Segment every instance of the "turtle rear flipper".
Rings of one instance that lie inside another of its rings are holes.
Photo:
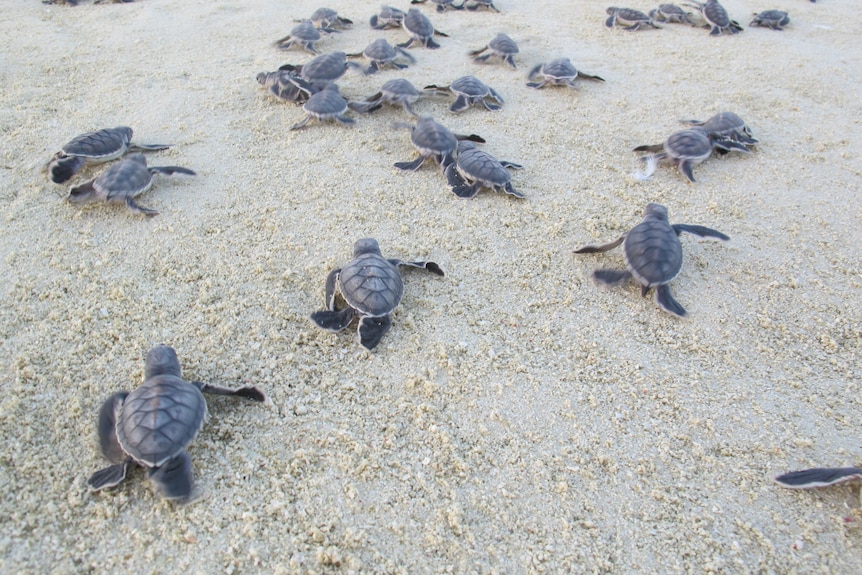
[[[84,158],[77,156],[56,156],[49,162],[49,170],[52,181],[59,184],[65,183],[69,180],[82,169],[86,162]]]
[[[235,389],[218,386],[201,382],[190,382],[200,389],[202,393],[216,395],[243,397],[258,402],[266,403],[267,399],[266,395],[255,386],[246,386]]]
[[[319,311],[311,314],[312,321],[321,328],[333,332],[339,332],[345,329],[351,322],[355,314],[354,308],[346,307],[339,311]]]
[[[191,459],[187,452],[183,451],[158,468],[152,468],[149,472],[149,478],[158,493],[166,499],[182,503],[189,502],[193,494],[193,480]]]
[[[371,350],[378,345],[380,341],[385,334],[391,327],[391,319],[388,315],[380,317],[364,317],[359,321],[358,332],[361,345],[367,349]]]
[[[152,209],[143,207],[137,204],[132,196],[127,196],[125,199],[125,203],[127,208],[134,213],[142,214],[150,217],[158,215],[160,211]]]
[[[625,240],[626,234],[624,234],[612,241],[602,244],[590,244],[574,250],[574,253],[602,253],[617,247]]]
[[[663,284],[656,287],[656,291],[655,300],[661,309],[673,315],[680,317],[687,317],[687,312],[673,297],[669,285]]]
[[[677,235],[679,235],[684,232],[699,236],[705,238],[712,238],[724,241],[729,241],[730,237],[714,229],[699,225],[673,224],[671,227],[673,228]]]
[[[862,468],[848,467],[843,468],[815,468],[792,472],[775,477],[774,479],[779,485],[789,488],[799,489],[829,486],[844,482],[862,479]]]
[[[631,274],[626,270],[597,269],[593,272],[592,276],[595,282],[599,284],[613,287],[622,285],[631,278]]]
[[[87,481],[88,486],[92,491],[96,491],[113,487],[119,484],[125,479],[127,472],[129,466],[133,463],[132,459],[128,458],[122,462],[115,464],[97,471],[90,476]]]

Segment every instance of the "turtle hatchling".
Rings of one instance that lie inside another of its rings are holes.
[[[116,486],[124,480],[130,467],[135,464],[147,469],[149,478],[156,490],[163,498],[181,504],[189,502],[193,498],[194,486],[191,459],[186,449],[203,426],[208,414],[207,405],[202,393],[243,397],[260,403],[268,400],[256,386],[230,389],[199,382],[188,382],[181,378],[181,368],[174,348],[164,345],[159,345],[150,350],[146,357],[144,383],[132,392],[116,392],[100,408],[97,427],[101,451],[111,465],[92,474],[87,482],[91,490],[96,491]]]
[[[464,6],[463,1],[461,5],[456,5],[453,0],[431,0],[431,3],[434,4],[437,12],[443,12],[448,9],[457,10],[461,10]],[[426,2],[429,0],[411,0],[410,4],[421,4]]]
[[[477,148],[474,143],[465,140],[458,142],[456,159],[444,168],[447,180],[454,194],[461,198],[471,198],[476,196],[482,187],[507,193],[517,198],[524,198],[523,194],[515,190],[511,182],[511,176],[506,168],[523,169],[522,165],[507,161],[499,161],[488,153]]]
[[[285,64],[278,69],[298,73],[300,78],[312,86],[316,92],[343,76],[348,67],[358,67],[356,63],[348,62],[346,54],[342,50],[324,54],[314,58],[302,65]]]
[[[303,47],[307,51],[315,55],[319,54],[314,45],[321,37],[320,31],[314,26],[310,20],[304,20],[291,30],[290,34],[276,41],[274,44],[281,49],[288,49],[295,45]]]
[[[408,52],[402,48],[393,46],[385,39],[377,39],[367,46],[361,54],[353,54],[348,56],[352,57],[363,56],[370,61],[370,65],[364,72],[365,75],[376,73],[380,69],[388,65],[398,69],[406,69],[408,65],[395,61],[400,55],[411,63],[415,63],[415,58]]]
[[[578,89],[574,82],[576,78],[581,78],[603,82],[606,80],[598,76],[588,74],[575,68],[568,58],[559,58],[546,63],[540,64],[534,67],[528,75],[528,79],[533,80],[540,76],[544,77],[538,82],[528,82],[527,86],[533,88],[538,89],[548,85],[565,85],[571,88]]]
[[[151,151],[162,150],[170,148],[171,144],[137,144],[132,142],[133,130],[129,127],[122,126],[113,128],[104,129],[79,135],[63,146],[48,163],[48,170],[52,181],[56,183],[66,183],[87,164],[98,164],[121,157],[128,151]]]
[[[295,71],[283,70],[279,70],[272,72],[263,72],[258,74],[256,78],[259,83],[267,88],[271,94],[282,100],[295,103],[304,103],[309,97],[315,91],[312,86],[301,79]]]
[[[313,313],[310,317],[316,325],[328,331],[339,332],[347,328],[354,318],[359,318],[358,332],[361,345],[370,350],[374,348],[391,326],[390,315],[400,303],[403,295],[403,283],[398,266],[408,266],[423,269],[444,277],[444,271],[435,262],[419,261],[407,261],[383,258],[377,240],[370,238],[357,240],[354,246],[354,259],[342,268],[333,270],[327,277],[325,290],[326,310]],[[346,305],[339,310],[336,304],[336,294],[340,294]]]
[[[446,37],[448,35],[436,30],[430,20],[416,8],[410,8],[407,13],[402,22],[402,27],[412,36],[409,40],[396,46],[403,48],[408,48],[417,42],[430,49],[436,49],[441,47],[433,39],[434,35]]]
[[[516,68],[513,56],[520,51],[515,41],[505,34],[500,33],[496,36],[483,48],[469,52],[475,62],[485,62],[492,56],[501,58],[505,62],[509,64],[512,68]]]
[[[417,116],[410,105],[416,102],[422,93],[417,89],[406,79],[395,79],[386,82],[381,88],[379,92],[366,99],[366,103],[370,107],[384,103],[389,103],[395,105],[401,105],[410,115]]]
[[[186,168],[175,166],[148,167],[146,159],[141,153],[133,153],[123,160],[111,166],[98,177],[83,184],[71,188],[68,200],[73,203],[81,203],[100,200],[108,203],[123,204],[132,212],[151,216],[159,214],[157,210],[141,207],[135,202],[134,198],[148,190],[152,186],[154,174],[158,173],[167,175],[180,174],[195,176],[195,172]]]
[[[683,122],[689,124],[702,127],[708,134],[710,138],[722,140],[729,140],[750,146],[759,142],[753,137],[750,129],[742,118],[733,112],[722,112],[713,116],[706,121],[690,120],[684,120]]]
[[[307,113],[305,118],[292,126],[291,131],[304,127],[313,117],[321,122],[331,119],[346,125],[352,124],[356,121],[344,115],[350,107],[362,112],[369,112],[379,109],[379,105],[375,108],[366,106],[361,103],[355,105],[346,101],[340,94],[336,84],[330,83],[322,90],[310,96],[303,106],[303,110]]]
[[[790,21],[788,13],[780,10],[769,10],[754,14],[754,19],[750,22],[749,26],[768,27],[774,30],[781,31]]]
[[[462,112],[475,104],[480,103],[487,109],[491,111],[497,111],[501,109],[500,104],[504,103],[502,97],[494,90],[473,76],[467,76],[459,77],[448,86],[429,85],[423,89],[438,92],[450,91],[456,95],[456,99],[450,107],[451,112]],[[489,102],[489,99],[492,99],[498,103]]]
[[[843,468],[815,468],[792,472],[777,476],[773,479],[781,486],[794,489],[801,489],[826,487],[849,481],[862,480],[862,468],[852,467],[845,467]]]
[[[651,26],[654,28],[662,28],[655,24],[651,16],[638,10],[627,8],[609,7],[606,11],[609,16],[605,22],[605,27],[612,28],[618,24],[622,26],[624,30],[631,31],[637,30],[644,26]]]
[[[411,126],[411,140],[414,146],[419,152],[420,156],[411,162],[398,162],[394,164],[397,169],[408,171],[417,171],[427,158],[432,158],[444,169],[454,161],[454,155],[459,140],[469,140],[480,143],[484,143],[484,139],[476,135],[463,136],[455,134],[429,116],[421,116],[418,120],[416,125]]]
[[[706,130],[701,127],[696,127],[689,129],[675,132],[662,144],[637,146],[633,151],[650,153],[644,159],[647,163],[647,168],[645,172],[636,174],[637,179],[646,179],[651,176],[660,161],[667,160],[676,165],[681,173],[691,182],[695,182],[693,175],[693,167],[708,159],[714,148],[726,151],[739,151],[745,153],[750,153],[747,147],[740,143],[729,140],[711,139]]]
[[[680,273],[683,259],[682,247],[678,236],[685,231],[700,237],[728,241],[730,237],[713,229],[697,225],[669,224],[667,207],[656,203],[649,203],[646,207],[643,219],[639,224],[613,241],[605,244],[587,245],[574,251],[579,254],[604,252],[623,244],[626,270],[597,269],[593,273],[593,278],[597,283],[612,286],[621,285],[632,278],[641,285],[641,294],[645,297],[652,288],[656,288],[655,301],[665,312],[684,318],[688,312],[674,299],[668,284]]]
[[[354,23],[350,20],[342,17],[338,15],[337,11],[326,7],[322,7],[315,10],[309,19],[316,28],[328,33],[338,32],[340,29],[349,28]]]
[[[381,13],[371,16],[370,21],[371,27],[379,30],[389,28],[400,28],[406,15],[406,13],[401,10],[388,6],[383,5],[380,12]]]
[[[673,4],[665,3],[659,5],[659,7],[650,11],[648,16],[654,21],[658,21],[666,23],[685,23],[691,25],[696,25],[691,19],[692,14],[684,10],[680,7]]]
[[[697,2],[697,0],[693,0],[694,3],[683,5],[697,9],[707,23],[707,27],[711,28],[710,35],[721,35],[725,30],[734,35],[743,29],[738,22],[731,20],[725,8],[716,0],[708,0],[705,2]]]

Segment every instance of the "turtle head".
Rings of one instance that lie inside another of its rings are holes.
[[[354,246],[354,258],[364,254],[373,253],[381,256],[379,245],[376,239],[370,238],[364,238],[357,241]]]
[[[467,140],[459,140],[457,146],[458,153],[468,150],[474,149],[477,147],[476,144],[471,141]]]
[[[653,202],[649,202],[644,211],[644,219],[668,220],[668,212],[667,208],[663,205]]]
[[[172,375],[177,377],[181,377],[181,368],[175,351],[172,347],[165,345],[157,345],[148,352],[145,362],[145,372],[144,376],[146,380],[159,375]]]

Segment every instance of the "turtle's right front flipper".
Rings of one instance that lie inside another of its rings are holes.
[[[199,388],[202,393],[216,395],[243,397],[258,402],[267,402],[267,396],[255,386],[246,386],[239,388],[233,389],[200,382],[192,382],[192,384]]]
[[[575,250],[574,253],[600,253],[605,252],[617,247],[625,240],[626,234],[624,234],[612,241],[604,244],[593,244],[584,246]]]
[[[671,227],[673,228],[677,235],[679,235],[684,232],[699,236],[705,238],[712,238],[724,241],[729,241],[730,237],[716,230],[703,226],[697,225],[673,224]]]
[[[127,151],[154,151],[165,150],[171,148],[174,144],[146,144],[130,143]]]
[[[775,477],[774,480],[780,485],[784,487],[798,489],[821,487],[829,486],[844,482],[855,480],[862,480],[862,468],[850,467],[843,468],[815,468],[792,472]]]
[[[345,329],[352,321],[355,313],[353,308],[347,307],[339,311],[319,311],[311,314],[312,321],[319,327],[328,331],[335,332],[339,332]]]
[[[396,266],[408,266],[426,270],[442,277],[445,277],[445,274],[441,267],[435,262],[429,261],[405,261],[397,259],[388,259],[389,262]]]

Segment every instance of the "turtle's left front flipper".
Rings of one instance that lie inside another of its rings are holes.
[[[171,148],[174,144],[139,144],[133,142],[129,144],[128,151],[154,151],[165,150]]]
[[[185,175],[196,176],[196,172],[186,168],[177,166],[162,166],[158,167],[149,167],[150,172],[154,173],[158,173],[166,175],[181,174]]]
[[[730,241],[730,237],[714,229],[698,225],[674,224],[671,226],[678,236],[684,232],[699,236],[699,237],[715,239],[723,241]]]
[[[792,472],[775,477],[774,479],[779,485],[789,488],[800,489],[831,486],[840,483],[855,480],[862,480],[862,468],[850,467],[843,468],[815,468]]]
[[[389,262],[396,266],[408,266],[423,269],[445,278],[445,274],[444,272],[437,263],[429,261],[405,261],[397,259],[388,259]]]
[[[243,397],[258,402],[267,402],[267,396],[255,386],[245,386],[240,388],[234,389],[217,386],[201,382],[191,382],[202,391],[201,392],[207,394]]]

